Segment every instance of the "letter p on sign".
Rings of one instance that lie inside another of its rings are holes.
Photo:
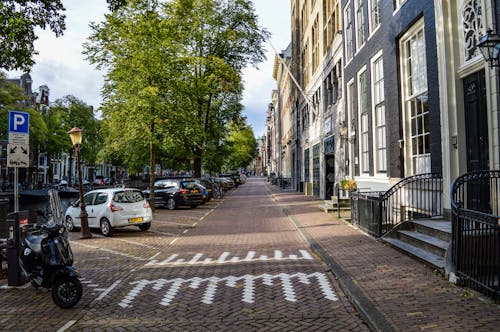
[[[14,133],[29,134],[29,114],[24,112],[10,111],[9,112],[9,131],[10,133]]]

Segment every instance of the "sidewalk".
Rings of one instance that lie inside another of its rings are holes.
[[[318,208],[322,201],[295,192],[283,191],[275,186],[266,184],[276,202],[289,217],[308,243],[312,250],[326,262],[352,301],[373,329],[379,331],[487,331],[498,330],[500,323],[500,306],[494,304],[469,289],[456,286],[450,283],[441,275],[422,263],[384,244],[356,229],[349,223],[336,217],[336,213],[325,213]]]

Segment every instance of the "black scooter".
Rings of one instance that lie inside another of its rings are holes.
[[[73,254],[66,236],[66,229],[63,224],[50,223],[48,224],[41,224],[27,225],[23,226],[20,255],[20,264],[25,275],[35,288],[41,287],[51,289],[52,298],[55,304],[62,308],[70,308],[79,302],[83,291],[81,282],[78,278],[78,274],[73,267]]]

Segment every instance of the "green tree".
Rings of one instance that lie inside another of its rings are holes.
[[[26,96],[24,94],[22,89],[17,85],[7,80],[5,73],[0,71],[0,139],[7,139],[8,125],[8,110],[21,110],[23,106],[22,101],[26,100]]]
[[[242,71],[248,64],[256,64],[264,59],[262,44],[268,33],[258,26],[251,0],[175,0],[161,3],[143,0],[130,0],[125,3],[120,1],[111,14],[107,15],[104,23],[91,25],[93,32],[84,46],[87,59],[98,67],[107,71],[103,93],[104,101],[101,107],[103,114],[103,127],[106,134],[103,154],[119,156],[126,162],[131,170],[139,170],[149,156],[150,169],[154,170],[157,160],[170,167],[181,167],[188,164],[193,167],[197,176],[201,175],[201,168],[205,151],[220,151],[227,132],[227,125],[241,117]],[[150,179],[151,187],[154,180],[154,171]]]
[[[33,56],[37,54],[34,48],[34,42],[37,38],[34,30],[38,27],[44,29],[48,27],[56,36],[62,35],[65,28],[65,16],[63,12],[65,9],[62,4],[61,0],[5,0],[0,2],[0,67],[7,70],[20,69],[28,72],[34,63]]]
[[[100,135],[100,129],[101,125],[100,120],[96,119],[94,110],[92,106],[88,105],[83,101],[72,95],[68,95],[56,100],[45,116],[47,127],[51,135],[47,135],[47,148],[53,156],[72,150],[71,141],[67,133],[71,128],[76,126],[83,130],[83,138],[81,150],[82,159],[88,164],[94,164],[96,161],[96,157],[103,145],[102,139]]]
[[[118,8],[106,17],[106,22],[99,24],[90,24],[93,31],[84,47],[87,59],[101,69],[106,69],[105,85],[103,89],[104,100],[101,109],[103,116],[103,133],[105,133],[105,146],[98,157],[102,158],[111,156],[120,159],[127,163],[131,172],[140,171],[148,159],[151,171],[155,169],[157,157],[161,151],[160,143],[170,127],[171,92],[171,81],[177,71],[171,60],[176,58],[173,53],[175,45],[171,38],[176,32],[168,29],[158,11],[158,6],[154,1],[151,8],[147,1],[130,1],[130,4]],[[150,184],[152,188],[154,180],[154,172],[151,172]]]
[[[243,88],[241,77],[243,69],[249,65],[255,65],[264,60],[263,44],[268,33],[258,25],[252,2],[248,0],[184,0],[174,1],[167,14],[169,24],[177,27],[180,47],[178,57],[182,65],[181,79],[177,83],[176,95],[179,106],[177,116],[188,121],[177,128],[176,137],[182,140],[186,153],[193,161],[194,175],[200,176],[204,155],[208,147],[216,147],[218,142],[225,134],[227,125],[241,116],[241,100]]]
[[[233,122],[230,126],[230,132],[228,135],[227,141],[229,145],[229,151],[228,158],[226,165],[228,169],[236,169],[247,166],[257,155],[257,143],[251,127],[247,125],[239,125]]]

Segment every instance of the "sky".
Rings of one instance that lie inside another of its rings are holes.
[[[63,0],[63,4],[66,9],[66,29],[63,36],[56,38],[51,31],[37,30],[38,39],[35,43],[35,49],[40,53],[34,57],[36,63],[30,72],[33,82],[33,90],[36,91],[40,85],[47,85],[50,90],[50,102],[68,95],[72,95],[97,109],[101,101],[100,91],[103,84],[103,73],[95,69],[82,55],[83,43],[90,34],[89,22],[102,22],[107,11],[107,4],[105,0]],[[272,76],[275,54],[270,44],[266,42],[265,46],[267,60],[256,68],[251,67],[244,70],[245,91],[243,97],[244,113],[253,129],[256,137],[264,135],[267,106],[271,100],[272,89],[276,89],[276,83]],[[285,49],[291,41],[290,20],[290,0],[253,0],[255,10],[259,18],[259,25],[265,28],[272,34],[270,41],[279,53]],[[7,73],[9,78],[19,78],[23,72],[15,71]]]

